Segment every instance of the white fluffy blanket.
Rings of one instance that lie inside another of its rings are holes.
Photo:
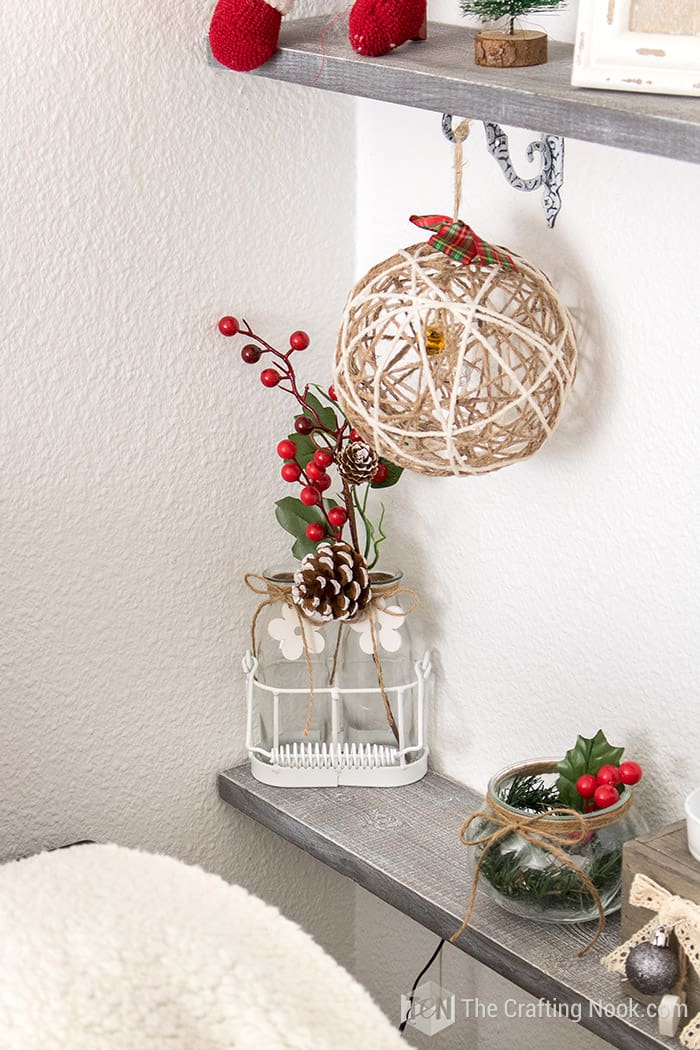
[[[278,1050],[399,1050],[405,1043],[358,984],[298,927],[238,886],[167,857],[146,854],[110,845],[87,845],[39,855],[0,867],[0,1049],[5,1050]]]

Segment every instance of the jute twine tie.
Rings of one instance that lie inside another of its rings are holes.
[[[404,618],[414,612],[419,603],[418,595],[412,590],[394,583],[382,585],[381,593],[373,594],[362,614],[354,619],[355,623],[368,618],[378,682],[389,726],[398,744],[399,734],[386,689],[379,651],[376,624],[376,610],[386,615]],[[243,579],[253,593],[265,596],[256,609],[251,622],[251,646],[253,655],[257,655],[256,629],[259,617],[264,609],[281,601],[296,612],[308,674],[309,690],[309,704],[303,734],[307,738],[311,726],[314,704],[314,690],[313,667],[304,622],[317,625],[306,616],[292,598],[291,584],[278,584],[257,574],[249,573]],[[404,610],[384,608],[384,603],[400,594],[409,594],[412,599],[410,607]],[[332,685],[335,679],[343,622],[339,622],[339,628],[336,643],[330,680]]]
[[[582,956],[594,946],[604,929],[605,915],[599,893],[589,877],[566,850],[585,842],[589,833],[614,824],[628,813],[633,801],[632,795],[613,811],[585,815],[567,807],[557,807],[538,814],[521,814],[491,798],[486,798],[486,808],[471,815],[460,829],[460,840],[464,845],[482,847],[475,869],[470,896],[462,924],[449,940],[454,943],[468,926],[476,900],[476,894],[482,866],[489,851],[509,835],[516,834],[526,842],[549,853],[565,866],[578,875],[582,884],[596,905],[598,912],[597,928],[586,946],[575,954]],[[469,827],[477,820],[487,821],[493,829],[476,838],[468,838]],[[539,763],[535,769],[523,766],[523,772],[552,772],[557,764],[545,765]]]
[[[672,929],[681,948],[681,981],[684,981],[689,964],[700,978],[700,904],[674,895],[643,873],[635,873],[629,893],[629,901],[631,905],[655,912],[655,916],[622,945],[602,959],[603,966],[611,972],[625,975],[625,964],[631,950],[638,945],[651,939],[655,931],[662,925],[667,931]],[[697,1013],[684,1028],[680,1036],[680,1043],[689,1050],[700,1050],[700,1013]]]
[[[471,127],[471,123],[469,119],[465,119],[453,130],[453,134],[455,146],[454,159],[454,174],[455,178],[454,187],[454,197],[453,218],[457,220],[461,207],[464,162],[463,155],[463,144],[469,136]]]

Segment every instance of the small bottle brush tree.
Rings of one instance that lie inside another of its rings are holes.
[[[525,15],[555,10],[563,6],[563,0],[460,0],[461,9],[464,15],[473,16],[483,22],[496,22],[504,18],[508,19],[508,31],[512,36],[515,28],[515,18]]]
[[[529,31],[516,32],[515,22],[520,16],[554,11],[563,7],[566,0],[460,0],[462,14],[476,18],[483,22],[496,23],[503,19],[509,20],[507,34],[511,39],[504,42],[499,33],[478,33],[475,40],[475,60],[477,64],[503,67],[541,64],[547,61],[547,35],[541,32]]]

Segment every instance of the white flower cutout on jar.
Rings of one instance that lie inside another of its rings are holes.
[[[388,652],[393,653],[398,652],[402,644],[402,636],[400,632],[406,613],[397,604],[381,609],[374,608],[374,625],[375,633],[379,646]],[[373,655],[373,647],[372,634],[369,615],[358,622],[351,622],[347,625],[359,635],[359,644],[361,651],[367,655]]]
[[[281,616],[270,621],[268,627],[268,634],[275,640],[279,642],[279,646],[284,658],[291,661],[299,659],[304,652],[304,638],[309,653],[313,655],[320,654],[325,648],[325,638],[318,627],[304,618],[303,629],[304,637],[302,636],[302,626],[296,610],[285,604],[282,609]]]

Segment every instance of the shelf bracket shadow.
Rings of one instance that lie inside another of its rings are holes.
[[[563,137],[543,134],[539,141],[531,142],[527,149],[527,158],[531,163],[538,152],[540,156],[542,167],[539,175],[529,178],[521,178],[516,172],[511,158],[508,137],[499,124],[491,122],[484,122],[487,148],[497,162],[509,184],[515,189],[527,192],[543,189],[543,206],[548,227],[553,228],[558,214],[561,208],[561,191],[563,183],[565,141]],[[442,118],[442,129],[448,141],[455,142],[452,126],[452,115],[445,113]]]

